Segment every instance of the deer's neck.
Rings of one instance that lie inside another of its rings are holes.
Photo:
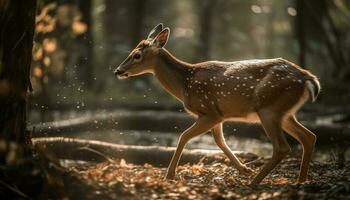
[[[166,90],[171,94],[180,100],[183,101],[183,90],[185,86],[185,82],[186,74],[188,74],[188,70],[191,66],[190,64],[182,61],[176,58],[172,55],[168,51],[164,49],[160,49],[159,52],[159,58],[155,67],[154,73],[157,78]]]

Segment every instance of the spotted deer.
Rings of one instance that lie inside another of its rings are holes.
[[[123,79],[147,73],[154,74],[166,91],[182,102],[185,110],[196,117],[195,123],[181,134],[176,149],[166,173],[166,179],[173,179],[182,152],[187,142],[193,138],[211,130],[214,140],[218,146],[230,160],[236,169],[241,173],[250,174],[255,172],[241,162],[231,151],[225,141],[223,133],[223,122],[228,121],[242,121],[252,123],[260,123],[264,129],[273,146],[272,158],[264,165],[251,182],[251,184],[259,184],[291,150],[283,131],[295,138],[302,146],[303,150],[300,171],[298,181],[302,182],[306,181],[310,161],[316,140],[316,135],[299,123],[295,115],[301,106],[309,99],[314,102],[320,91],[320,85],[318,79],[308,71],[301,68],[295,64],[282,58],[237,61],[233,62],[210,61],[193,64],[182,61],[174,56],[164,48],[169,38],[170,29],[159,24],[151,31],[146,39],[141,41],[137,46],[119,66],[114,72],[119,79]]]

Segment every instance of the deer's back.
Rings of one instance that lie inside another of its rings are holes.
[[[275,59],[251,60],[232,62],[224,62],[212,61],[196,64],[189,72],[186,78],[185,100],[185,104],[191,112],[198,114],[207,114],[211,112],[221,115],[226,118],[236,117],[242,118],[261,109],[278,104],[282,104],[275,107],[283,111],[290,109],[297,103],[305,91],[305,81],[314,78],[314,75],[292,63],[280,58]]]

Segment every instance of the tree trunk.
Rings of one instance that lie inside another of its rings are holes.
[[[132,31],[131,46],[134,47],[139,43],[144,36],[142,35],[143,25],[144,18],[146,13],[145,12],[145,8],[147,4],[147,0],[141,0],[143,1],[136,0],[129,2],[132,4],[131,19],[133,23],[132,27]]]
[[[79,43],[84,46],[86,50],[85,55],[79,57],[77,63],[78,61],[78,66],[81,68],[80,72],[82,75],[81,79],[82,79],[87,87],[87,88],[91,88],[93,83],[93,65],[94,61],[93,52],[93,46],[92,25],[92,18],[91,13],[92,7],[92,0],[80,0],[79,3],[79,7],[82,13],[82,22],[84,22],[87,26],[87,31],[78,38]]]
[[[215,0],[205,0],[202,4],[201,12],[200,17],[200,29],[199,38],[198,53],[198,57],[199,61],[202,61],[210,59],[211,44],[210,46],[212,31],[212,19],[214,16],[214,12]]]
[[[306,60],[306,48],[305,31],[304,20],[305,14],[304,16],[305,8],[304,0],[297,0],[296,5],[297,12],[296,25],[297,36],[299,48],[299,57],[298,62],[299,66],[304,67],[305,67],[306,63],[305,58]]]
[[[36,0],[2,0],[0,4],[0,82],[0,140],[15,142],[25,147],[30,141],[29,135],[26,131],[26,110],[27,90],[31,89],[30,78],[30,68],[32,56],[33,37],[34,31]]]

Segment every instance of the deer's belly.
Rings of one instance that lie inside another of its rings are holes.
[[[219,108],[222,112],[224,117],[231,117],[235,116],[239,117],[243,117],[251,113],[255,112],[254,108],[254,101],[252,98],[236,95],[229,97],[218,98],[218,99],[217,103]]]
[[[188,106],[184,107],[189,114],[196,116],[209,116],[211,115],[216,117],[220,117],[225,121],[235,121],[239,122],[256,123],[260,123],[260,121],[258,115],[254,112],[245,112],[234,110],[229,110],[221,111],[223,110],[218,110],[218,107],[212,106],[208,106],[205,108],[199,108],[195,106],[194,107]]]
[[[246,115],[242,116],[227,116],[225,119],[225,121],[236,121],[240,122],[255,123],[260,123],[260,120],[257,114],[253,112],[251,113],[247,113]]]
[[[231,100],[229,103],[225,103],[221,99],[220,102],[214,101],[209,102],[197,101],[193,101],[190,103],[184,105],[187,112],[195,116],[206,116],[219,117],[226,121],[238,121],[243,122],[256,123],[260,122],[259,118],[253,109],[252,105],[246,102],[234,101]]]
[[[220,106],[220,108],[222,111],[223,118],[227,121],[238,121],[243,122],[256,123],[260,121],[258,116],[255,111],[253,105],[250,104],[246,102],[231,102],[231,104],[225,104]]]

